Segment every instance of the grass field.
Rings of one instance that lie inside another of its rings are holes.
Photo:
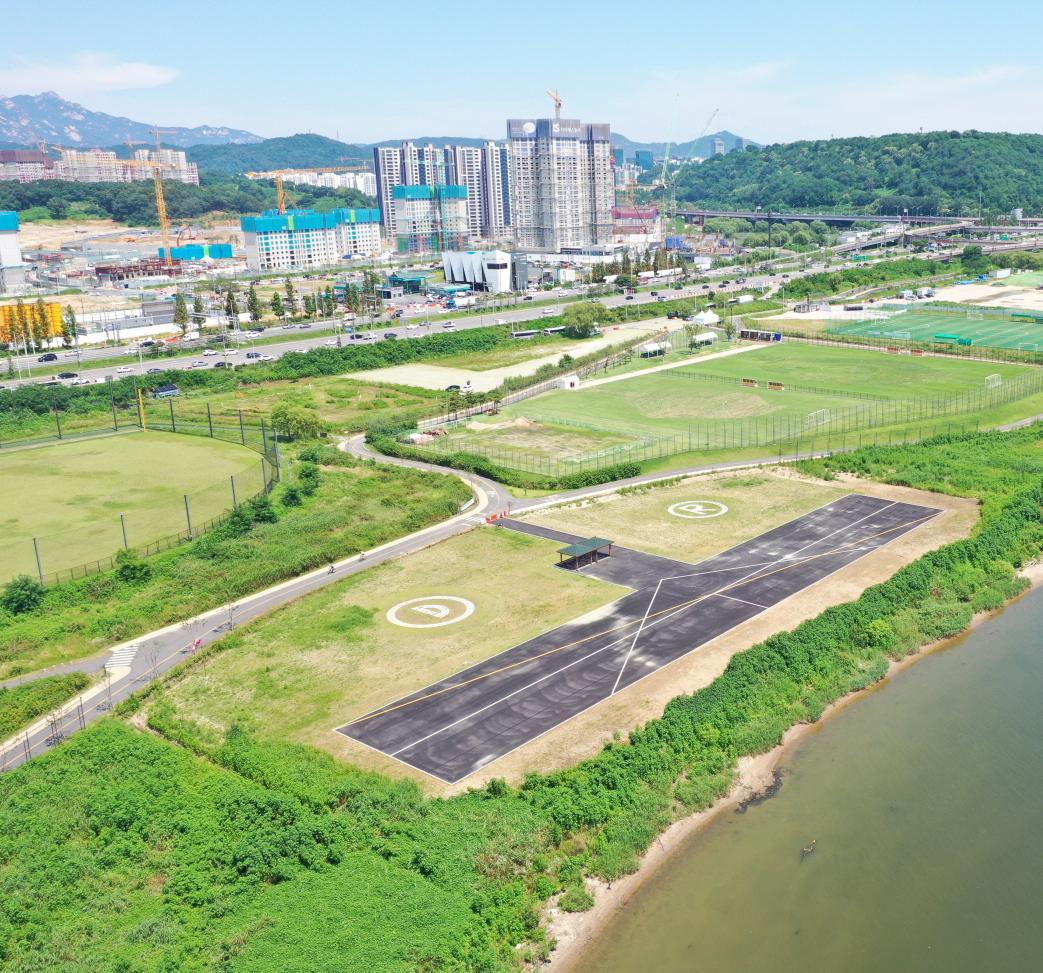
[[[233,722],[248,726],[264,736],[310,743],[369,767],[402,770],[397,764],[332,731],[334,727],[394,697],[427,684],[609,602],[623,594],[622,588],[555,569],[557,543],[512,532],[484,529],[455,537],[404,559],[392,561],[313,594],[242,631],[245,643],[216,657],[202,672],[173,687],[167,697],[181,713],[212,727],[216,741]],[[390,608],[408,599],[439,595],[462,597],[476,605],[474,613],[458,623],[423,632],[390,624],[385,617]]]
[[[969,340],[975,346],[1011,349],[1043,350],[1043,321],[1019,321],[1006,317],[986,316],[981,319],[969,318],[962,314],[921,311],[896,314],[888,319],[850,323],[828,329],[830,333],[882,337],[908,337],[909,340],[931,342],[940,334],[953,335]]]
[[[0,581],[20,572],[35,574],[37,569],[31,538],[38,537],[45,574],[111,555],[124,544],[119,514],[125,514],[129,542],[134,546],[186,529],[184,494],[188,494],[194,523],[199,524],[232,505],[230,477],[235,476],[240,500],[261,490],[260,456],[245,447],[216,440],[162,433],[144,432],[28,449],[0,456],[0,484],[7,499],[3,539],[0,543]]]
[[[847,489],[774,476],[767,471],[755,470],[735,473],[690,477],[670,486],[655,486],[623,494],[615,493],[577,505],[537,511],[524,518],[528,521],[571,533],[609,538],[621,545],[695,563],[852,492]],[[688,519],[670,514],[670,506],[693,499],[715,501],[729,508],[727,513],[706,519]]]

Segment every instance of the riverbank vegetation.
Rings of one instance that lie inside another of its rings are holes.
[[[181,744],[177,747],[108,718],[0,781],[0,951],[9,970],[108,968],[136,973],[168,970],[261,973],[293,967],[301,971],[448,970],[493,972],[545,957],[550,947],[539,923],[540,907],[560,892],[564,908],[586,907],[585,874],[613,878],[633,870],[655,835],[676,817],[707,806],[730,789],[737,759],[771,749],[793,723],[817,720],[830,703],[883,677],[891,660],[964,629],[975,611],[996,607],[1025,587],[1015,570],[1043,548],[1043,424],[1014,432],[938,437],[912,446],[868,447],[804,469],[826,477],[848,468],[875,479],[982,497],[983,519],[973,536],[930,552],[858,597],[738,654],[710,686],[672,700],[661,717],[606,745],[598,756],[552,774],[531,773],[516,787],[499,780],[449,799],[426,799],[413,783],[359,770],[303,746],[260,741],[238,726],[214,744],[157,691],[146,713],[153,730]],[[209,650],[234,652],[243,634],[235,632]]]

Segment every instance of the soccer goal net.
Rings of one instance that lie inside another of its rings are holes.
[[[984,320],[984,314],[980,311],[976,311],[968,310],[966,314],[967,320]]]
[[[1037,347],[1038,347],[1036,343],[1027,342],[1025,343],[1018,343],[1018,351],[1028,351],[1033,352],[1037,351]]]
[[[993,388],[998,387],[1002,382],[1002,377],[999,373],[985,377],[984,382],[986,388]]]
[[[830,412],[827,408],[810,413],[807,418],[807,423],[809,427],[819,426],[829,422]]]

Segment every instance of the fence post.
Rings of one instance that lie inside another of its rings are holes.
[[[207,403],[207,412],[209,432],[210,438],[214,438],[213,426],[212,421],[211,409],[209,401]]]
[[[279,448],[278,435],[277,430],[273,432],[274,437],[275,471],[277,482],[282,482],[281,459]]]
[[[58,438],[62,440],[62,431],[60,421],[60,417],[55,392],[52,388],[52,402],[56,419],[57,433]]]
[[[241,441],[244,446],[246,445],[245,437],[245,433],[242,410],[238,410],[239,416],[239,421],[241,433]]]
[[[176,432],[176,424],[175,419],[173,398],[169,398],[168,401],[170,414],[170,418],[173,432]]]
[[[194,540],[194,535],[191,517],[189,499],[187,493],[184,497],[186,515],[189,537],[189,541]]]
[[[42,569],[41,557],[37,538],[33,536],[33,543],[39,578],[42,586],[44,583],[44,577]]]
[[[124,513],[120,515],[120,516],[123,539],[125,549],[129,549],[129,546],[127,532]]]
[[[269,495],[269,485],[268,476],[265,464],[265,458],[262,454],[261,460],[262,482],[265,495]]]
[[[110,382],[110,399],[114,424],[114,431],[118,431],[118,420],[112,387]]]
[[[233,507],[238,507],[236,492],[235,480],[235,476],[232,474],[230,478],[231,482],[231,486],[233,501]]]

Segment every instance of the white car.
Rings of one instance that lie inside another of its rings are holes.
[[[420,325],[416,323],[410,323],[405,326],[406,330],[416,330],[420,328]]]
[[[78,378],[73,380],[69,384],[72,386],[80,386],[93,384],[89,378]]]
[[[137,349],[127,349],[121,353],[126,356],[138,354]]]
[[[225,354],[238,354],[240,349],[236,348],[229,348],[225,350]]]
[[[260,357],[260,361],[265,362],[271,362],[276,360],[274,356],[268,355],[263,355]]]
[[[337,339],[328,339],[323,343],[327,346],[337,346]]]
[[[116,369],[116,372],[121,374],[126,373],[130,373],[135,370],[130,366],[121,366]]]
[[[219,354],[218,350],[212,349],[208,349],[203,352],[204,356],[215,356]]]

